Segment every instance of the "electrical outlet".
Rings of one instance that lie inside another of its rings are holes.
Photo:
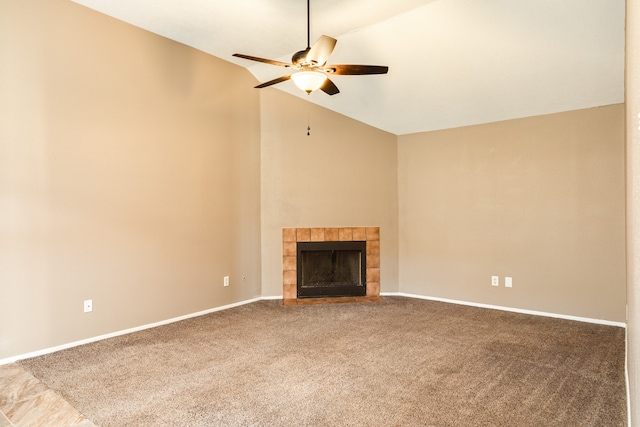
[[[499,276],[491,276],[491,285],[495,287],[499,286]]]
[[[512,277],[505,277],[505,287],[511,288],[512,286]]]
[[[92,312],[92,300],[85,300],[84,303],[84,311],[85,313],[90,312]]]
[[[223,285],[226,287],[228,287],[230,283],[229,280],[229,276],[224,276],[223,281]]]

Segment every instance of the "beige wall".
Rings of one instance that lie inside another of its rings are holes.
[[[239,67],[110,18],[66,0],[3,0],[0,4],[0,262],[0,359],[260,296],[260,148],[259,97],[250,74]],[[94,312],[83,315],[84,299],[93,299]],[[231,287],[222,288],[223,275],[231,275]]]
[[[407,293],[620,322],[625,322],[625,207],[624,184],[624,105],[604,107],[400,137],[398,150],[400,249],[400,290]],[[513,276],[513,289],[504,288],[504,276]],[[490,286],[491,275],[500,276],[500,288]]]
[[[381,291],[386,292],[397,291],[398,272],[397,249],[397,180],[396,137],[318,106],[310,106],[308,102],[273,89],[261,91],[262,159],[262,290],[264,296],[282,296],[282,227],[297,227],[380,226],[381,239]],[[311,120],[311,136],[307,136],[307,118]],[[321,93],[315,93],[310,96],[326,96]]]
[[[627,1],[626,30],[626,120],[627,196],[627,241],[628,279],[627,290],[628,294],[627,345],[627,358],[629,381],[630,405],[630,426],[640,426],[640,24],[640,3],[632,1]]]
[[[281,234],[282,227],[381,226],[382,292],[401,292],[617,321],[625,321],[624,182],[624,113],[621,105],[415,135],[393,136],[273,89],[254,91],[255,79],[238,67],[63,0],[0,1],[0,272],[0,359],[257,297],[282,295]],[[634,306],[630,308],[630,352],[635,342]],[[82,314],[82,300],[94,299],[94,313]],[[501,288],[490,287],[490,275],[501,275]],[[505,275],[514,276],[514,289],[503,288]],[[231,275],[231,287],[221,287],[223,275]],[[311,137],[306,136],[307,117],[311,119]],[[630,239],[630,258],[638,244]],[[636,290],[630,279],[630,296]]]

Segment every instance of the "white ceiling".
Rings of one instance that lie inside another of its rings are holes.
[[[332,97],[318,91],[309,97],[312,102],[397,135],[477,124],[624,102],[624,0],[311,0],[311,43],[324,33],[339,40],[327,64],[356,64],[389,65],[388,75],[331,77],[342,92]],[[80,4],[247,68],[262,82],[288,73],[286,69],[232,57],[233,52],[289,62],[292,54],[306,47],[306,0],[72,0]],[[263,90],[280,89],[301,97],[308,96],[288,81]]]

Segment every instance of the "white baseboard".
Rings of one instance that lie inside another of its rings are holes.
[[[632,427],[631,406],[631,397],[629,375],[629,370],[628,366],[629,362],[629,342],[628,337],[629,331],[627,328],[625,331],[625,379],[626,393],[627,413],[628,427]]]
[[[399,292],[397,293],[381,293],[381,296],[398,296],[421,299],[443,302],[462,305],[498,310],[547,317],[578,321],[582,322],[613,326],[626,328],[626,323],[622,322],[617,322],[599,319],[587,318],[561,314],[537,311],[500,306],[449,299],[436,297],[432,297]]]
[[[164,325],[211,313],[228,309],[240,306],[261,300],[263,298],[256,298],[247,300],[190,314],[132,328],[111,333],[69,343],[58,346],[32,352],[3,359],[0,359],[0,365],[12,363],[21,360],[39,356],[52,353],[70,348],[103,340]]]
[[[259,299],[266,300],[279,300],[283,299],[283,296],[281,295],[277,296],[264,296]]]
[[[182,316],[136,327],[57,346],[24,354],[3,359],[0,359],[0,365],[12,363],[24,359],[35,357],[102,340],[160,326],[240,306],[262,300],[276,300],[284,298],[281,296],[265,296],[251,299]],[[395,293],[386,292],[382,292],[380,296],[397,296],[443,302],[519,313],[526,314],[592,323],[626,328],[626,323],[558,314],[491,305],[436,297],[431,297],[413,294],[399,292]]]

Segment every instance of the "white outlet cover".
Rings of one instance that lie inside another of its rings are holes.
[[[512,277],[505,277],[505,287],[507,287],[511,288],[512,286]]]
[[[496,287],[499,286],[499,276],[492,276],[491,279],[491,285]]]
[[[92,312],[92,300],[85,300],[84,303],[84,311],[85,313],[90,312]]]

